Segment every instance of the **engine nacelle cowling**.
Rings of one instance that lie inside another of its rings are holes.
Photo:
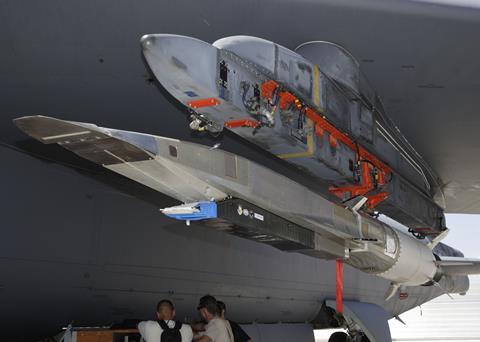
[[[435,263],[435,258],[431,250],[424,244],[420,241],[407,235],[397,231],[394,231],[398,240],[398,249],[395,263],[386,271],[378,274],[378,276],[388,279],[396,283],[407,285],[422,285],[431,282],[435,277],[438,271],[438,267]]]

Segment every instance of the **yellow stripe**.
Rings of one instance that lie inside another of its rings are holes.
[[[318,66],[314,64],[313,69],[313,100],[314,104],[318,107],[320,107],[319,80],[319,73]]]
[[[308,135],[307,136],[307,150],[302,152],[289,153],[285,154],[280,154],[276,156],[280,158],[283,159],[297,158],[304,157],[309,157],[313,155],[314,151],[314,144],[313,133],[312,133]],[[307,119],[306,126],[309,127],[313,127],[313,122],[309,119]]]
[[[307,157],[313,156],[314,152],[314,144],[313,133],[307,136],[307,150],[302,152],[289,153],[285,154],[280,154],[276,156],[283,159]],[[316,106],[320,109],[320,99],[319,76],[319,71],[318,66],[314,64],[313,67],[313,101]],[[307,127],[312,127],[313,131],[315,128],[315,126],[311,120],[307,118]]]

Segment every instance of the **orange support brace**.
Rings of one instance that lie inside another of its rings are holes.
[[[413,228],[413,231],[417,233],[421,233],[423,235],[435,235],[435,233],[432,229],[431,227],[417,227]]]
[[[323,127],[322,129],[319,125],[315,125],[315,134],[320,137],[323,137],[324,133]]]
[[[218,99],[214,98],[205,98],[207,99],[202,99],[188,102],[187,105],[192,108],[195,109],[201,108],[204,107],[216,106],[220,104],[220,102]]]
[[[346,193],[350,197],[360,196],[366,194],[372,190],[374,190],[374,184],[373,180],[372,173],[373,166],[365,161],[361,163],[361,180],[360,184],[356,185],[352,185],[343,187],[335,187],[333,186],[329,187],[329,191],[338,197],[343,199],[343,198]],[[372,209],[388,197],[388,192],[379,192],[379,193],[367,196],[367,200],[366,204],[367,208]],[[384,185],[385,183],[384,176],[380,177],[379,178],[377,174],[376,180],[378,185]]]
[[[367,200],[366,204],[369,209],[373,209],[381,202],[388,198],[388,193],[386,192],[380,192],[374,195],[368,196],[367,197],[368,200]]]
[[[337,148],[338,144],[338,142],[334,135],[330,134],[328,139],[329,143],[332,148]]]
[[[329,144],[335,148],[341,143],[354,151],[361,162],[361,180],[360,184],[343,187],[330,187],[329,190],[338,197],[343,198],[346,192],[350,193],[350,197],[367,194],[369,191],[374,190],[375,185],[372,176],[375,169],[375,181],[377,185],[383,185],[386,183],[387,175],[392,172],[391,168],[377,158],[364,148],[353,141],[347,134],[342,132],[329,122],[326,118],[309,107],[304,105],[296,96],[288,91],[279,91],[279,84],[271,79],[261,84],[261,96],[270,100],[272,100],[274,92],[278,91],[280,110],[284,110],[293,105],[303,112],[307,118],[313,121],[316,135],[321,137],[326,132],[329,134],[328,139]],[[387,198],[389,194],[381,192],[372,196],[368,196],[367,207],[371,209]]]
[[[280,99],[279,100],[279,107],[281,110],[285,110],[288,106],[295,102],[296,98],[295,96],[288,92],[283,92],[279,94]]]
[[[271,80],[270,80],[263,83],[262,82],[261,89],[261,96],[270,100],[272,100],[274,92],[278,87],[278,85],[275,81]]]
[[[342,187],[337,187],[331,186],[328,190],[338,197],[342,198],[344,193],[349,193],[349,197],[353,197],[366,194],[369,191],[373,189],[373,183],[372,179],[370,175],[370,168],[368,163],[363,162],[361,166],[361,183],[358,185],[354,185]]]
[[[341,259],[337,259],[336,262],[336,309],[337,313],[343,313],[343,260]]]
[[[255,128],[259,126],[260,124],[258,121],[250,119],[239,119],[241,120],[237,120],[225,121],[224,126],[231,129],[241,127],[246,127]]]

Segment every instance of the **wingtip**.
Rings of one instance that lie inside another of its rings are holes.
[[[14,124],[22,131],[29,136],[45,144],[55,143],[57,140],[53,137],[60,136],[81,130],[86,130],[81,125],[67,121],[51,117],[39,115],[35,115],[33,116],[24,116],[13,119]]]
[[[15,124],[23,122],[32,121],[39,119],[46,119],[59,120],[52,117],[45,116],[41,115],[31,115],[27,116],[23,116],[12,119],[12,123],[13,121]]]
[[[28,135],[31,136],[30,131],[33,126],[35,126],[35,123],[40,121],[51,120],[59,120],[54,118],[46,116],[38,115],[32,115],[30,116],[23,116],[12,119],[12,122],[21,130]]]

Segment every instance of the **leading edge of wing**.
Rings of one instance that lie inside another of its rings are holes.
[[[478,258],[449,257],[440,257],[440,260],[436,261],[437,265],[441,267],[443,273],[450,275],[471,275],[480,274],[480,259]]]

